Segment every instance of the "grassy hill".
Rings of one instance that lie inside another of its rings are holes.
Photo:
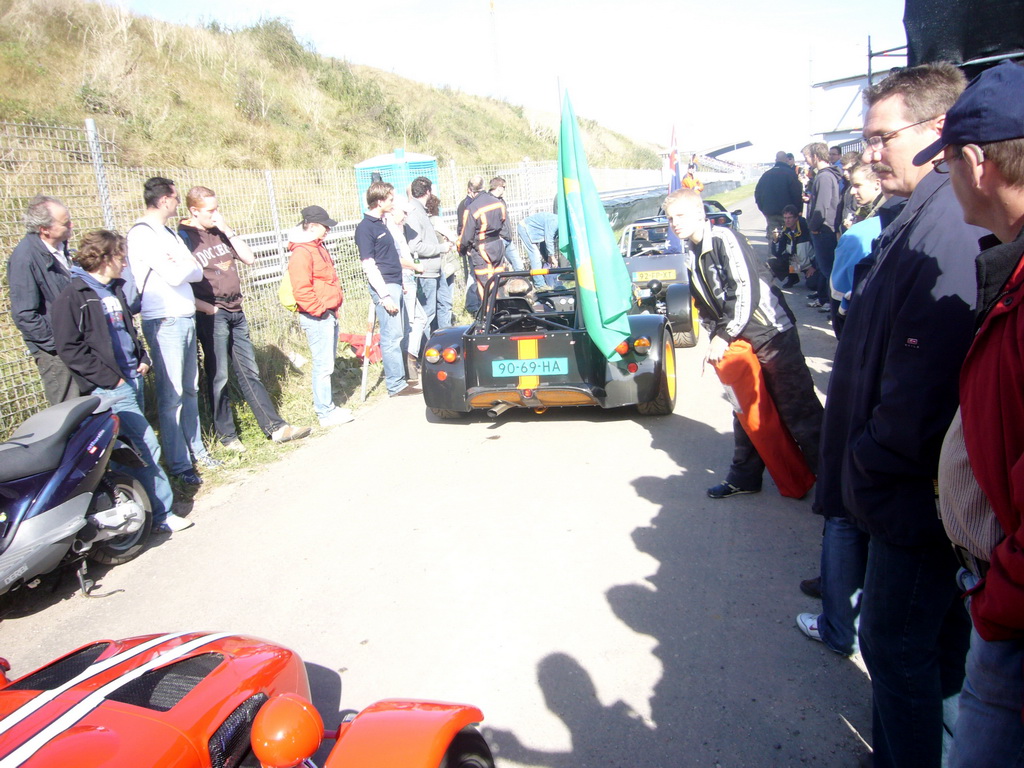
[[[348,164],[401,147],[464,164],[500,163],[524,158],[554,159],[558,142],[549,120],[531,119],[521,107],[444,88],[437,88],[315,53],[298,41],[285,21],[269,20],[235,31],[214,24],[201,28],[175,25],[136,15],[119,8],[82,0],[0,0],[0,117],[1,121],[76,124],[90,116],[118,143],[124,165],[168,167],[293,168]],[[599,167],[656,168],[661,164],[654,150],[581,118],[591,164]]]

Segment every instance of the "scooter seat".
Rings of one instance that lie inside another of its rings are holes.
[[[85,396],[72,399],[46,409],[30,417],[13,433],[7,442],[0,444],[0,482],[6,482],[54,470],[60,465],[69,438],[84,420],[93,413],[101,400],[96,396]]]

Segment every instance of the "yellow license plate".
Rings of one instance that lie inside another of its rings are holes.
[[[642,271],[633,273],[633,277],[634,281],[665,280],[675,280],[677,276],[677,270],[656,270],[654,271]]]

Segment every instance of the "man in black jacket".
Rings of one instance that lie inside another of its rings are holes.
[[[776,155],[775,165],[761,176],[755,188],[755,203],[767,220],[766,236],[771,242],[773,230],[784,228],[783,213],[785,206],[792,205],[801,210],[803,204],[802,197],[803,189],[793,169],[789,164],[787,154],[780,150]]]
[[[58,356],[54,344],[50,315],[53,302],[70,281],[71,265],[67,243],[72,231],[71,214],[61,201],[53,197],[38,194],[29,204],[24,217],[27,234],[14,249],[8,261],[9,297],[13,319],[37,365],[48,402],[53,405],[78,396],[79,392],[71,373]]]
[[[664,208],[671,227],[687,251],[687,266],[692,295],[702,323],[711,336],[708,358],[712,363],[721,360],[730,344],[739,339],[749,342],[760,363],[768,391],[784,424],[798,445],[811,471],[817,466],[822,409],[803,355],[793,316],[780,290],[770,285],[766,270],[743,237],[724,227],[713,227],[707,223],[699,192],[681,189],[673,192],[665,199]],[[734,416],[734,456],[726,479],[706,491],[711,499],[760,492],[765,463],[738,419]]]
[[[149,497],[153,514],[153,531],[163,533],[177,532],[192,527],[192,522],[172,513],[173,493],[166,474],[159,464],[160,448],[153,430],[143,414],[144,405],[143,382],[151,362],[137,335],[123,290],[122,270],[125,264],[125,239],[105,229],[88,233],[82,238],[69,284],[55,300],[52,309],[54,339],[57,352],[74,375],[81,391],[111,398],[113,411],[119,416],[119,434],[128,439],[147,465],[143,467],[118,466],[121,470],[138,479]]]
[[[885,193],[909,198],[904,210],[879,236],[865,274],[856,286],[834,360],[825,413],[815,508],[828,515],[847,513],[869,537],[859,633],[860,647],[872,682],[874,766],[938,767],[941,761],[943,700],[960,693],[970,626],[955,583],[957,563],[936,512],[935,486],[941,442],[957,407],[958,372],[972,337],[976,283],[973,259],[984,231],[964,224],[949,178],[913,164],[915,156],[939,138],[946,113],[966,83],[954,66],[940,63],[900,70],[866,91],[865,162],[873,164]]]

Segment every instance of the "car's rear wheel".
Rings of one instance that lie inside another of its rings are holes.
[[[475,728],[467,728],[456,735],[449,746],[438,768],[494,768],[494,761],[487,743]]]
[[[676,398],[676,380],[675,355],[673,341],[666,332],[663,339],[662,347],[661,373],[658,392],[653,400],[637,404],[638,411],[643,415],[670,415],[674,410]]]
[[[469,412],[465,412],[446,409],[436,408],[431,407],[430,410],[434,415],[443,420],[454,420],[464,418],[469,416]]]
[[[691,298],[691,321],[690,330],[687,331],[673,332],[673,342],[676,347],[687,348],[695,346],[699,337],[699,318],[695,303]]]

